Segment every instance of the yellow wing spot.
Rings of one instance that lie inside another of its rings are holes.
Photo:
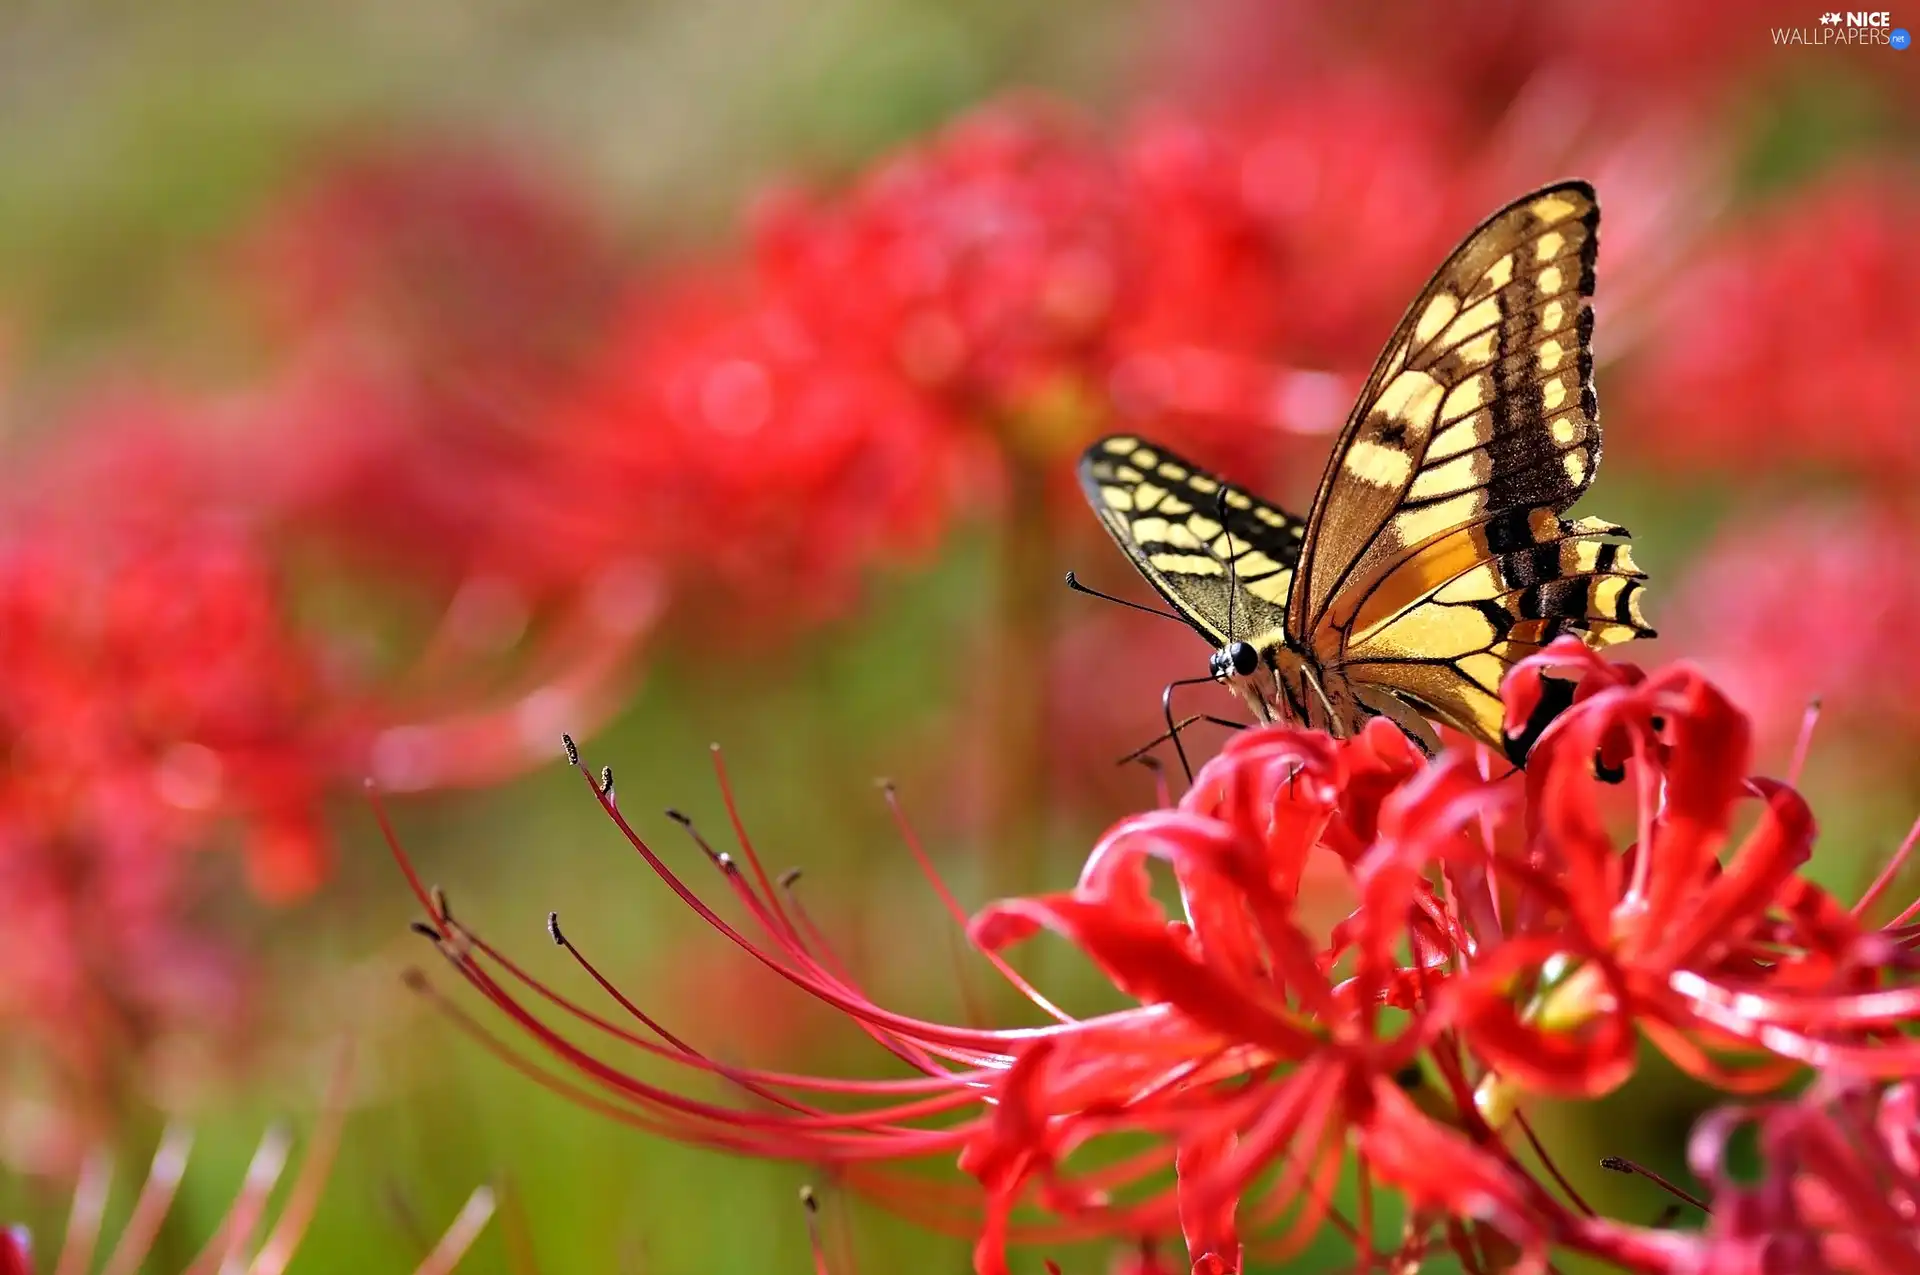
[[[1131,526],[1135,539],[1144,542],[1162,543],[1181,550],[1200,551],[1202,547],[1201,542],[1183,522],[1170,522],[1164,518],[1149,517],[1136,520]]]
[[[1394,517],[1391,525],[1400,543],[1407,545],[1417,545],[1440,533],[1450,530],[1464,523],[1474,512],[1474,500],[1464,497],[1432,506],[1402,511]]]
[[[1470,679],[1484,689],[1497,692],[1507,668],[1504,662],[1491,653],[1481,653],[1467,656],[1456,661],[1456,666]]]
[[[1632,625],[1597,621],[1586,626],[1590,646],[1603,647],[1635,638],[1640,635]],[[1639,614],[1637,593],[1629,602],[1630,613],[1634,618],[1634,623],[1644,628],[1646,624]]]
[[[1226,493],[1225,500],[1230,507],[1240,510],[1245,510],[1252,507],[1252,500],[1243,493],[1230,490]]]
[[[1463,492],[1485,483],[1491,475],[1492,459],[1487,452],[1470,452],[1448,462],[1422,470],[1408,491],[1408,499],[1423,500]]]
[[[1563,278],[1561,270],[1556,266],[1549,266],[1541,271],[1537,278],[1538,290],[1543,294],[1550,294],[1560,292]]]
[[[1288,602],[1291,583],[1291,572],[1253,582],[1245,586],[1249,592],[1262,599],[1276,605],[1283,606]]]
[[[1347,472],[1357,480],[1379,487],[1399,489],[1413,473],[1413,461],[1406,452],[1364,440],[1354,442],[1343,464]]]
[[[1262,507],[1255,510],[1256,518],[1268,526],[1278,528],[1286,526],[1286,519],[1272,509]]]
[[[1155,468],[1158,462],[1158,458],[1150,449],[1140,448],[1133,452],[1130,458],[1133,464],[1144,470]]]
[[[1137,439],[1127,436],[1120,436],[1107,439],[1103,449],[1111,455],[1120,456],[1130,456],[1138,445]]]
[[[1423,372],[1407,372],[1395,377],[1379,395],[1371,414],[1412,427],[1416,432],[1423,433],[1431,426],[1438,403],[1444,392],[1443,388],[1433,376]]]
[[[1604,576],[1594,581],[1589,603],[1589,611],[1595,614],[1609,617],[1613,615],[1621,595],[1633,582],[1617,576]]]
[[[1564,357],[1564,348],[1558,340],[1549,338],[1538,346],[1538,363],[1541,371],[1550,373],[1558,369]]]
[[[1244,553],[1235,563],[1236,569],[1240,574],[1254,576],[1264,576],[1282,570],[1281,565],[1263,552],[1253,551]]]
[[[1194,490],[1204,494],[1211,494],[1219,489],[1219,483],[1214,479],[1201,475],[1192,475],[1189,484]]]
[[[1550,195],[1537,200],[1529,207],[1534,216],[1545,222],[1553,223],[1562,220],[1578,211],[1578,206],[1563,197],[1556,195]]]
[[[1540,321],[1543,328],[1548,331],[1554,331],[1559,329],[1565,318],[1567,308],[1562,301],[1556,300],[1550,302],[1543,308]]]
[[[1491,562],[1483,562],[1447,584],[1434,595],[1436,601],[1443,603],[1472,602],[1496,598],[1506,590],[1496,565]]]
[[[1161,500],[1158,511],[1169,517],[1183,517],[1193,512],[1193,507],[1187,502],[1169,493]]]
[[[1213,519],[1202,516],[1189,517],[1187,525],[1199,539],[1210,542],[1222,532],[1222,524]]]
[[[1583,449],[1566,453],[1563,463],[1569,481],[1577,485],[1586,482],[1589,470],[1587,456]]]
[[[1473,368],[1483,367],[1490,363],[1495,353],[1498,336],[1497,330],[1489,330],[1471,340],[1457,345],[1454,349],[1455,356],[1465,367]]]
[[[1570,445],[1578,441],[1582,432],[1578,423],[1570,414],[1554,418],[1550,426],[1551,437],[1555,443],[1563,446]],[[1560,382],[1551,382],[1549,386],[1549,408],[1558,405],[1552,400],[1551,391],[1560,388]]]
[[[1158,475],[1172,482],[1184,481],[1190,473],[1182,466],[1168,462],[1162,462],[1158,468]]]
[[[1125,482],[1138,483],[1144,480],[1143,472],[1128,465],[1121,465],[1116,467],[1115,473],[1118,478]]]
[[[1415,326],[1415,340],[1424,346],[1440,333],[1459,311],[1459,301],[1451,293],[1440,293],[1432,298]]]
[[[1153,483],[1141,481],[1135,492],[1136,503],[1143,508],[1154,507],[1170,494],[1165,488]]]
[[[1427,463],[1442,461],[1487,443],[1492,438],[1492,423],[1490,414],[1482,411],[1464,420],[1458,421],[1442,430],[1435,436],[1426,453]]]
[[[1151,565],[1160,571],[1178,575],[1192,575],[1219,576],[1224,574],[1224,569],[1219,561],[1208,555],[1170,552],[1154,553],[1150,559]]]
[[[1511,253],[1503,256],[1492,264],[1483,277],[1490,289],[1496,291],[1506,288],[1512,281],[1515,262]]]
[[[1457,419],[1473,413],[1491,398],[1491,382],[1485,374],[1479,374],[1464,380],[1448,391],[1444,401],[1443,417],[1447,419]]]
[[[1564,236],[1558,232],[1550,232],[1543,235],[1536,241],[1535,254],[1537,261],[1550,261],[1558,255],[1565,243]]]
[[[1475,334],[1487,329],[1497,328],[1500,321],[1499,303],[1491,296],[1464,310],[1447,328],[1441,339],[1443,344],[1452,346]]]
[[[1566,388],[1560,380],[1552,380],[1543,385],[1543,404],[1546,411],[1557,410],[1566,399]],[[1560,439],[1556,422],[1555,435],[1556,441],[1571,441]]]
[[[1483,650],[1498,637],[1492,624],[1479,610],[1462,607],[1448,607],[1419,603],[1371,631],[1361,641],[1371,648],[1389,650],[1425,658],[1451,658]]]
[[[1108,508],[1121,512],[1131,512],[1134,507],[1131,492],[1123,488],[1111,486],[1101,487],[1101,497]]]

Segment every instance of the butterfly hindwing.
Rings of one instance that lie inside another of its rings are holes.
[[[1302,520],[1150,443],[1126,435],[1103,438],[1086,449],[1078,473],[1086,496],[1113,537],[1155,589],[1216,647],[1240,637],[1262,645],[1281,633],[1304,528]]]

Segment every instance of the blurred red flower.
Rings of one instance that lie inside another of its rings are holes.
[[[344,151],[268,206],[240,237],[233,256],[268,320],[272,374],[253,407],[248,482],[279,514],[323,532],[383,571],[412,570],[449,589],[471,574],[526,564],[487,560],[501,545],[498,509],[547,446],[545,404],[571,384],[604,338],[627,266],[574,187],[504,153],[430,142]]]
[[[1769,515],[1737,519],[1700,555],[1679,590],[1673,633],[1750,713],[1764,738],[1776,745],[1791,739],[1810,703],[1819,700],[1823,722],[1838,723],[1844,736],[1875,740],[1876,752],[1890,739],[1920,739],[1920,663],[1914,655],[1910,636],[1920,630],[1920,569],[1911,548],[1920,538],[1920,523],[1904,512],[1868,504],[1847,508],[1794,507]]]
[[[1890,170],[1843,172],[1763,208],[1668,280],[1665,302],[1649,319],[1648,353],[1623,381],[1622,438],[1673,466],[1697,470],[1777,470],[1812,464],[1904,492],[1920,468],[1920,392],[1909,373],[1910,354],[1920,346],[1920,265],[1910,250],[1910,229],[1920,215],[1920,184]]]
[[[52,1088],[49,1111],[74,1126],[51,1136],[76,1136],[140,1075],[148,1050],[183,1033],[218,1038],[242,1026],[249,972],[204,921],[201,852],[236,839],[253,891],[275,901],[303,896],[327,876],[330,844],[319,809],[322,792],[352,752],[353,729],[332,701],[325,658],[293,629],[277,574],[238,527],[183,516],[170,525],[142,518],[120,521],[104,508],[92,521],[13,520],[0,543],[0,733],[8,758],[0,789],[0,1018],[14,1056],[40,1059]]]
[[[1159,121],[1135,139],[1109,140],[1062,106],[1016,98],[975,110],[924,142],[884,158],[838,198],[790,192],[768,202],[757,223],[755,260],[769,290],[835,350],[859,350],[937,401],[958,426],[988,433],[1012,464],[1064,475],[1066,458],[1115,419],[1180,420],[1190,432],[1182,447],[1232,472],[1256,475],[1274,460],[1284,426],[1331,427],[1322,377],[1294,382],[1284,304],[1316,250],[1303,236],[1282,245],[1239,187],[1232,142],[1175,120]]]
[[[1910,1079],[1881,1088],[1838,1079],[1824,1082],[1796,1101],[1715,1112],[1695,1133],[1690,1156],[1695,1174],[1713,1185],[1714,1213],[1700,1242],[1700,1270],[1790,1270],[1815,1275],[1888,1275],[1920,1269],[1920,1091]],[[1738,1125],[1752,1123],[1764,1166],[1758,1182],[1743,1181],[1726,1162],[1729,1139]]]
[[[509,525],[536,528],[543,550],[583,567],[634,556],[661,565],[678,600],[706,604],[726,641],[753,639],[759,626],[783,627],[840,614],[856,596],[864,574],[882,564],[903,562],[929,547],[960,501],[967,450],[935,405],[887,371],[832,341],[744,279],[699,275],[642,290],[625,311],[595,372],[555,407],[538,484],[524,489],[535,506]]]
[[[1182,1233],[1196,1272],[1239,1271],[1242,1259],[1290,1254],[1330,1221],[1373,1263],[1415,1262],[1436,1244],[1470,1255],[1503,1245],[1514,1269],[1537,1270],[1555,1248],[1589,1252],[1646,1272],[1696,1271],[1533,1178],[1507,1146],[1531,1097],[1604,1093],[1632,1072],[1641,1035],[1703,1079],[1737,1092],[1780,1086],[1806,1070],[1900,1078],[1920,1064],[1910,1032],[1920,1014],[1910,958],[1913,908],[1880,929],[1850,911],[1799,875],[1812,849],[1813,818],[1789,786],[1748,777],[1749,725],[1717,689],[1683,665],[1645,675],[1567,640],[1520,665],[1507,689],[1510,722],[1529,722],[1544,695],[1569,704],[1538,742],[1525,781],[1488,778],[1500,761],[1477,749],[1426,762],[1384,721],[1345,741],[1276,726],[1238,733],[1175,805],[1124,819],[1096,844],[1073,890],[994,903],[970,921],[972,943],[1051,1022],[1001,1030],[939,1025],[874,1004],[812,926],[783,903],[742,828],[737,853],[702,846],[760,935],[752,939],[712,909],[630,828],[607,785],[603,805],[655,873],[735,945],[851,1020],[919,1075],[881,1082],[812,1078],[720,1062],[657,1024],[616,991],[638,1030],[609,1021],[527,974],[414,885],[442,954],[555,1068],[524,1060],[449,1001],[455,1019],[552,1089],[647,1131],[738,1152],[835,1163],[849,1183],[930,1224],[978,1229],[977,1269],[999,1275],[1007,1243],[1095,1235],[1149,1239]],[[1133,1006],[1084,1019],[1063,1012],[1010,968],[999,953],[1045,928],[1079,948]],[[644,1079],[547,1021],[542,1004],[615,1043],[740,1090],[739,1101],[706,1101]],[[1316,858],[1339,866],[1359,903],[1331,928],[1310,926],[1299,904],[1300,882]],[[948,1187],[894,1172],[893,1161],[949,1156],[983,1186],[984,1212]],[[1373,1249],[1372,1189],[1397,1191],[1411,1219],[1396,1253]],[[1335,1207],[1331,1188],[1351,1153],[1362,1184],[1357,1222]],[[1156,867],[1174,877],[1181,909],[1170,917],[1152,880]],[[1730,844],[1735,813],[1757,799],[1759,820]],[[554,937],[608,992],[614,990],[554,924]],[[1615,813],[1635,835],[1624,847],[1611,838]]]

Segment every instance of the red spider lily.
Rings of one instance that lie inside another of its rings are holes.
[[[524,549],[515,561],[499,561],[498,509],[545,447],[543,405],[572,382],[603,337],[625,272],[620,256],[569,187],[500,154],[421,144],[345,154],[287,193],[243,233],[236,255],[277,333],[273,387],[255,411],[249,481],[269,489],[278,517],[296,519],[363,553],[379,570],[407,569],[449,586],[472,574],[532,566]]]
[[[1125,819],[1096,844],[1073,890],[994,903],[968,925],[972,943],[1052,1021],[1034,1028],[966,1029],[900,1015],[871,1001],[792,897],[775,888],[733,812],[739,855],[704,849],[762,935],[753,939],[708,907],[625,821],[606,779],[601,801],[638,853],[686,903],[767,968],[846,1015],[921,1077],[860,1083],[723,1064],[667,1030],[601,976],[556,928],[554,937],[641,1027],[632,1030],[551,989],[449,916],[440,898],[414,885],[434,920],[425,928],[458,971],[571,1079],[521,1058],[478,1020],[441,1001],[471,1033],[549,1087],[642,1129],[737,1152],[831,1162],[855,1185],[934,1225],[979,1227],[978,1269],[1001,1272],[1007,1243],[1087,1235],[1184,1236],[1196,1271],[1238,1271],[1243,1256],[1287,1254],[1331,1221],[1372,1261],[1418,1261],[1436,1227],[1463,1256],[1502,1249],[1511,1268],[1536,1270],[1557,1245],[1655,1272],[1683,1270],[1534,1180],[1506,1144],[1529,1095],[1599,1094],[1627,1078],[1641,1033],[1693,1072],[1734,1091],[1776,1086],[1810,1066],[1897,1077],[1920,1065],[1904,1033],[1920,1010],[1912,980],[1913,910],[1875,931],[1861,918],[1899,863],[1850,911],[1799,877],[1814,834],[1805,804],[1785,784],[1747,777],[1748,725],[1716,688],[1682,665],[1648,676],[1566,641],[1522,664],[1507,688],[1511,723],[1524,724],[1550,692],[1573,700],[1536,744],[1526,782],[1486,779],[1490,756],[1459,752],[1428,764],[1384,721],[1347,741],[1278,727],[1238,733],[1177,804]],[[1084,1019],[1066,1014],[1018,977],[998,953],[1044,928],[1077,946],[1136,1007]],[[548,1021],[553,1011],[607,1039],[736,1088],[743,1102],[704,1101],[638,1078]],[[1339,865],[1359,903],[1347,918],[1319,933],[1304,924],[1299,885],[1316,858]],[[889,1162],[949,1155],[985,1189],[983,1214],[935,1183],[898,1176]],[[1397,1254],[1373,1248],[1373,1191],[1397,1192],[1412,1219]],[[1332,1180],[1351,1153],[1363,1184],[1358,1220],[1334,1208]],[[1611,841],[1604,800],[1620,791],[1638,838],[1624,850]],[[1171,918],[1151,889],[1156,866],[1172,874],[1182,906]],[[1735,843],[1728,829],[1740,802],[1759,804],[1759,822]],[[1145,1133],[1152,1144],[1113,1161],[1095,1148]]]
[[[1141,145],[1109,142],[1064,109],[1033,101],[1008,101],[977,110],[922,144],[885,158],[837,199],[793,193],[771,201],[757,223],[756,264],[771,293],[835,350],[858,350],[937,400],[960,424],[992,433],[1011,462],[1051,471],[1119,414],[1148,420],[1179,414],[1197,434],[1182,444],[1213,462],[1245,471],[1271,461],[1286,406],[1320,426],[1311,377],[1295,385],[1275,338],[1273,278],[1286,267],[1235,190],[1220,191],[1208,142],[1161,136]]]
[[[311,1223],[333,1163],[346,1110],[349,1069],[344,1061],[338,1069],[307,1151],[281,1204],[278,1219],[263,1239],[258,1232],[289,1160],[289,1140],[282,1130],[269,1131],[258,1146],[235,1197],[199,1255],[183,1268],[183,1275],[244,1272],[248,1275],[281,1275],[297,1251]],[[131,1275],[145,1269],[185,1172],[192,1139],[184,1130],[165,1132],[122,1232],[100,1266],[101,1275]],[[86,1162],[76,1186],[64,1240],[49,1271],[81,1272],[93,1269],[112,1174],[109,1159],[96,1155]],[[495,1209],[492,1190],[477,1188],[436,1247],[415,1269],[415,1275],[441,1275],[454,1270]],[[36,1275],[30,1238],[23,1228],[0,1231],[0,1275]]]
[[[1642,1269],[1698,1275],[1740,1275],[1778,1271],[1806,1275],[1894,1275],[1920,1268],[1920,1098],[1911,1079],[1881,1088],[1837,1077],[1825,1077],[1799,1099],[1718,1110],[1699,1123],[1689,1156],[1694,1173],[1712,1185],[1710,1216],[1704,1233],[1684,1234],[1604,1222],[1594,1224],[1595,1233],[1608,1233],[1620,1251],[1640,1254]],[[1742,1126],[1750,1126],[1763,1164],[1756,1179],[1744,1180],[1727,1164],[1729,1141]]]
[[[1703,551],[1677,595],[1674,629],[1682,642],[1752,715],[1757,730],[1774,743],[1790,738],[1810,700],[1822,701],[1822,718],[1858,728],[1859,737],[1920,738],[1920,702],[1916,701],[1907,635],[1920,628],[1920,574],[1908,549],[1920,534],[1913,518],[1894,509],[1868,506],[1853,509],[1797,507],[1769,517],[1738,520]]]
[[[560,723],[593,724],[616,709],[664,603],[662,572],[634,551],[560,566],[556,545],[521,543],[487,525],[488,544],[470,540],[459,552],[467,575],[446,596],[427,590],[439,618],[426,632],[403,631],[390,649],[375,649],[364,630],[318,634],[325,613],[303,617],[310,632],[293,641],[352,653],[354,659],[328,661],[320,782],[370,771],[394,791],[483,784],[518,774]],[[88,396],[55,419],[44,446],[15,460],[17,481],[0,499],[8,524],[42,530],[51,523],[100,546],[106,562],[150,537],[165,544],[177,524],[211,525],[266,578],[268,552],[321,569],[301,581],[323,580],[330,597],[365,601],[380,588],[336,553],[317,552],[305,482],[332,483],[336,446],[358,448],[356,429],[391,441],[409,428],[375,381],[290,372],[263,389],[197,397],[151,385],[118,387]],[[510,484],[504,470],[446,476],[468,487],[467,498],[495,511],[527,507],[525,463]],[[355,422],[342,439],[321,424],[334,413]],[[286,437],[269,437],[298,414],[312,417]],[[306,683],[290,677],[282,693]],[[527,533],[524,519],[505,523]]]
[[[314,803],[344,744],[326,734],[328,676],[322,658],[292,627],[274,573],[239,529],[214,525],[145,526],[126,536],[35,524],[30,535],[16,530],[0,548],[0,716],[12,748],[0,805],[10,829],[10,856],[63,852],[60,847],[129,847],[158,860],[207,841],[209,827],[225,817],[239,820],[251,881],[265,896],[288,897],[310,890],[326,872],[326,850]]]
[[[924,549],[950,518],[967,454],[939,410],[899,379],[828,340],[788,309],[738,280],[697,276],[638,296],[609,343],[608,356],[585,385],[554,411],[556,435],[531,519],[545,541],[576,562],[608,561],[639,553],[662,565],[681,596],[724,601],[735,639],[752,636],[746,621],[827,617],[846,608],[866,571]]]
[[[1625,386],[1630,402],[1621,419],[1663,423],[1641,442],[1670,464],[1689,467],[1776,469],[1810,463],[1904,490],[1920,464],[1920,443],[1912,424],[1920,415],[1920,395],[1908,374],[1908,354],[1920,340],[1920,271],[1907,248],[1905,231],[1920,212],[1920,194],[1912,181],[1890,175],[1847,171],[1767,207],[1667,282],[1665,304],[1649,321],[1653,334],[1685,332],[1687,340],[1656,340]]]
[[[0,733],[7,742],[8,764],[0,785],[0,1008],[10,1051],[40,1049],[60,1087],[58,1113],[76,1125],[59,1136],[74,1137],[138,1076],[145,1049],[185,1028],[217,1034],[240,1028],[246,980],[241,962],[193,918],[201,901],[199,852],[236,838],[255,892],[282,901],[311,891],[328,873],[329,849],[318,808],[323,787],[354,752],[351,733],[328,702],[330,678],[321,654],[292,627],[275,574],[237,527],[180,522],[117,529],[109,513],[89,524],[39,520],[0,539]]]

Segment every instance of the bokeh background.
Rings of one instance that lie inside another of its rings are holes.
[[[1157,733],[1161,684],[1203,669],[1192,635],[1062,589],[1064,571],[1136,599],[1143,593],[1078,502],[1071,460],[1099,431],[1139,427],[1303,510],[1359,377],[1429,269],[1479,216],[1530,186],[1571,174],[1595,181],[1605,210],[1597,311],[1606,464],[1583,509],[1633,526],[1663,637],[1636,658],[1699,660],[1754,713],[1768,770],[1790,767],[1810,699],[1824,704],[1804,765],[1824,833],[1817,877],[1854,892],[1919,809],[1920,357],[1920,51],[1776,42],[1776,27],[1820,34],[1814,7],[1765,3],[1401,3],[820,0],[11,5],[0,11],[0,630],[0,1212],[55,1237],[80,1163],[105,1148],[120,1167],[113,1217],[167,1122],[198,1128],[198,1152],[151,1269],[177,1270],[222,1213],[262,1126],[311,1127],[342,1034],[360,1059],[339,1162],[295,1271],[409,1269],[476,1182],[500,1186],[502,1210],[463,1271],[800,1272],[808,1261],[795,1187],[821,1185],[842,1270],[964,1271],[967,1245],[888,1220],[809,1167],[741,1163],[661,1144],[548,1096],[478,1049],[401,982],[416,965],[449,990],[360,790],[373,777],[414,856],[467,922],[573,993],[589,989],[541,930],[548,909],[633,998],[721,1059],[883,1075],[877,1051],[734,954],[651,878],[559,756],[562,729],[617,772],[621,804],[676,863],[702,863],[661,809],[725,829],[707,744],[721,742],[744,818],[878,999],[934,1017],[965,1012],[944,923],[873,781],[889,776],[963,903],[1068,880],[1099,829],[1154,799],[1154,776],[1115,760]],[[1631,1213],[1660,1205],[1583,1167],[1615,1153],[1678,1172],[1686,1130],[1709,1096],[1653,1067],[1621,1095],[1541,1122],[1581,1188]],[[1041,947],[1029,972],[1078,1006],[1100,1003],[1087,971]],[[1065,1250],[1068,1271],[1106,1271],[1112,1253]]]

